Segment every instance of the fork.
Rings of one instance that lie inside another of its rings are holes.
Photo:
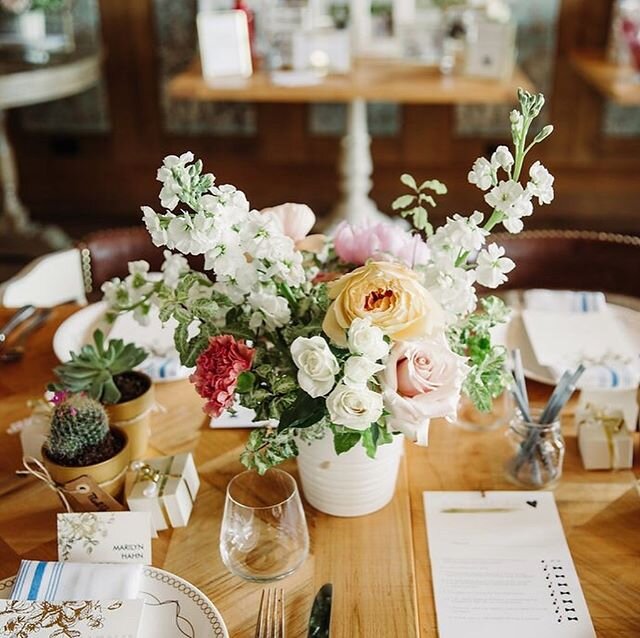
[[[285,638],[284,590],[272,588],[262,591],[256,627],[255,638]]]

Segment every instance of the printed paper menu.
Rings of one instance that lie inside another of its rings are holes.
[[[596,636],[566,541],[553,495],[549,492],[494,491],[490,492],[424,492],[424,500],[439,638],[540,638],[592,638]]]

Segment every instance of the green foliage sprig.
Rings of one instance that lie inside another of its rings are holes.
[[[438,180],[433,179],[424,181],[419,185],[411,175],[405,173],[401,177],[401,182],[413,191],[411,194],[402,195],[395,199],[392,205],[392,210],[399,211],[403,218],[411,217],[413,225],[416,229],[424,232],[428,236],[433,235],[433,227],[428,220],[428,210],[426,206],[436,207],[436,202],[434,198],[430,193],[437,195],[442,195],[448,193],[446,185]]]

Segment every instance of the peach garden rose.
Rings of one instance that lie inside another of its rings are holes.
[[[329,283],[329,297],[334,301],[328,309],[322,326],[325,333],[339,346],[345,346],[348,342],[346,333],[356,318],[369,318],[372,325],[380,328],[392,341],[414,339],[432,334],[443,325],[443,313],[439,305],[421,283],[419,274],[403,264],[391,262],[373,261],[344,275],[336,281]]]

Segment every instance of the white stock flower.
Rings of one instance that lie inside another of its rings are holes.
[[[349,328],[347,336],[348,348],[352,354],[361,355],[372,361],[377,361],[384,358],[388,354],[390,346],[388,342],[384,339],[384,334],[382,330],[376,326],[373,326],[369,317],[354,319]]]
[[[508,231],[512,233],[519,233],[523,228],[523,223],[520,218],[532,215],[533,207],[531,200],[531,193],[523,188],[521,184],[513,180],[507,181],[502,181],[488,193],[485,196],[485,201],[505,216],[503,224]]]
[[[143,260],[138,260],[136,261],[130,261],[128,264],[128,270],[131,275],[140,275],[144,276],[148,274],[149,270],[149,263]]]
[[[178,254],[173,254],[166,249],[163,254],[165,259],[161,268],[163,275],[163,282],[170,288],[175,289],[179,281],[181,275],[189,270],[189,266],[186,258]]]
[[[524,119],[522,115],[519,111],[514,109],[510,113],[510,121],[512,128],[519,129],[522,125]]]
[[[143,220],[154,244],[159,247],[167,244],[167,231],[162,227],[159,216],[157,214],[150,206],[142,206],[141,209],[143,213]]]
[[[492,242],[483,250],[480,253],[477,260],[476,275],[476,280],[482,285],[489,288],[495,288],[507,281],[506,273],[512,271],[515,267],[515,263],[509,258],[505,256],[505,249]]]
[[[299,337],[294,340],[290,348],[293,360],[298,369],[298,382],[303,390],[313,398],[324,396],[330,392],[335,382],[335,376],[339,370],[339,365],[327,342],[321,336],[314,336],[310,338]]]
[[[553,190],[554,177],[538,160],[530,167],[529,174],[531,179],[527,185],[527,190],[534,196],[538,198],[539,204],[548,204],[552,202],[554,198],[554,188]]]
[[[288,303],[285,298],[266,292],[253,292],[249,296],[247,301],[254,311],[249,322],[250,327],[254,329],[260,326],[264,323],[268,329],[273,329],[281,327],[288,323],[291,317]]]
[[[514,158],[507,146],[502,145],[497,147],[497,148],[491,157],[491,164],[494,170],[501,168],[507,172],[509,172],[514,163]]]
[[[345,382],[355,385],[361,384],[365,385],[374,374],[384,369],[384,365],[375,362],[363,356],[356,355],[349,358],[346,362],[344,368],[344,374]]]
[[[382,414],[383,408],[383,402],[382,395],[362,385],[350,385],[340,381],[326,399],[326,403],[330,418],[332,423],[346,427],[350,429],[362,431],[367,429],[371,424],[376,422]]]
[[[486,158],[482,157],[476,159],[472,167],[472,169],[468,174],[468,181],[482,190],[486,190],[493,186],[495,177],[493,165]]]
[[[435,253],[449,252],[454,253],[454,262],[461,250],[471,252],[479,250],[484,243],[487,232],[479,226],[483,219],[483,213],[475,211],[469,218],[456,214],[452,218],[448,218],[445,224],[437,229],[435,233],[427,241],[428,247]]]
[[[477,298],[474,286],[475,280],[475,270],[467,270],[463,268],[454,266],[449,262],[442,260],[437,260],[425,270],[425,285],[428,290],[439,303],[445,312],[447,325],[453,322],[460,316],[468,314],[474,310],[477,302]]]

